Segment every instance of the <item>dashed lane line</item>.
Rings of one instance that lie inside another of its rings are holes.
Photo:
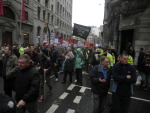
[[[66,89],[71,90],[77,85],[72,84]]]
[[[54,113],[57,109],[59,106],[54,104],[48,109],[49,110],[45,113]]]
[[[65,99],[69,93],[64,92],[59,98],[60,99]]]
[[[66,113],[75,113],[75,110],[69,109],[68,110]]]
[[[82,97],[80,96],[76,96],[76,97],[73,102],[77,104],[79,104]]]
[[[82,87],[79,92],[84,93],[86,89],[86,87]]]
[[[134,97],[132,96],[131,98],[136,100],[140,100],[146,102],[150,102],[150,100],[146,99],[138,98],[139,97]],[[107,93],[111,95],[113,93],[109,92]]]
[[[150,102],[150,100],[141,98],[131,96],[133,97],[130,98],[137,100],[143,101],[146,102]],[[87,89],[91,90],[91,88],[83,86],[76,85],[74,86],[82,87],[80,88],[85,87]],[[113,94],[110,92],[108,92],[108,94]]]

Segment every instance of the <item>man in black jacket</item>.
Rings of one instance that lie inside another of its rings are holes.
[[[122,54],[121,56],[120,54],[119,62],[115,65],[114,66],[112,70],[113,81],[114,79],[112,86],[112,108],[110,112],[111,113],[128,113],[130,102],[130,97],[133,93],[133,85],[136,81],[136,73],[135,69],[132,65],[128,64],[128,55],[126,54]]]
[[[101,60],[101,64],[99,65],[97,65],[91,69],[90,74],[91,83],[91,87],[93,94],[93,113],[102,113],[104,109],[106,98],[108,91],[108,90],[110,86],[110,76],[108,71],[108,69],[109,71],[108,66],[110,62],[109,63],[109,58],[106,57],[102,57]]]
[[[17,106],[18,110],[17,113],[25,113],[27,109],[29,113],[38,113],[37,99],[39,94],[39,74],[37,70],[33,67],[32,66],[30,62],[30,57],[28,55],[24,54],[25,55],[20,56],[18,63],[20,70],[19,69],[16,75],[15,87],[16,95]]]

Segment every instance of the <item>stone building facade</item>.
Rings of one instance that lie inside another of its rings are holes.
[[[48,26],[50,33],[52,32],[58,36],[62,36],[64,38],[68,38],[72,33],[72,0],[25,0],[25,18],[26,20],[22,22],[20,21],[21,13],[21,1],[23,0],[3,0],[4,10],[4,16],[0,16],[0,44],[8,44],[12,45],[16,42],[21,44],[24,43],[31,44],[42,43],[43,39],[43,32],[45,25],[46,22]]]
[[[122,53],[126,48],[127,44],[130,42],[135,50],[136,54],[135,59],[135,64],[136,64],[139,53],[140,48],[144,48],[145,51],[150,49],[150,1],[148,0],[105,0],[105,6],[104,25],[104,29],[103,34],[105,43],[109,43],[109,44],[114,46],[115,49],[117,49],[118,53]]]

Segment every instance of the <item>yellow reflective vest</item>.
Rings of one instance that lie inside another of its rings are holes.
[[[112,61],[114,67],[115,61],[115,56],[112,52]]]
[[[133,58],[130,54],[128,57],[128,63],[132,65],[133,65]]]
[[[113,66],[113,61],[114,63],[113,58],[113,56],[109,53],[107,53],[107,57],[109,58],[110,62],[111,63],[107,66],[109,67]]]
[[[24,49],[25,48],[21,47],[19,49],[19,54],[22,55],[24,54]]]

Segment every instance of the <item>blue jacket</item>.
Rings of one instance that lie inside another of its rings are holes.
[[[125,64],[117,63],[117,65],[116,63],[112,69],[112,75],[114,80],[112,86],[112,92],[119,94],[121,96],[129,96],[133,95],[133,85],[136,81],[136,72],[135,68],[131,65],[129,64]],[[131,75],[131,79],[127,79],[127,75]]]
[[[92,69],[91,67],[90,74],[91,84],[91,88],[93,93],[101,96],[106,96],[108,92],[108,90],[110,86],[110,76],[108,67],[107,69],[107,77],[106,82],[99,82],[99,78],[102,78],[103,80],[104,76],[100,67],[100,65],[98,65],[94,66]]]

